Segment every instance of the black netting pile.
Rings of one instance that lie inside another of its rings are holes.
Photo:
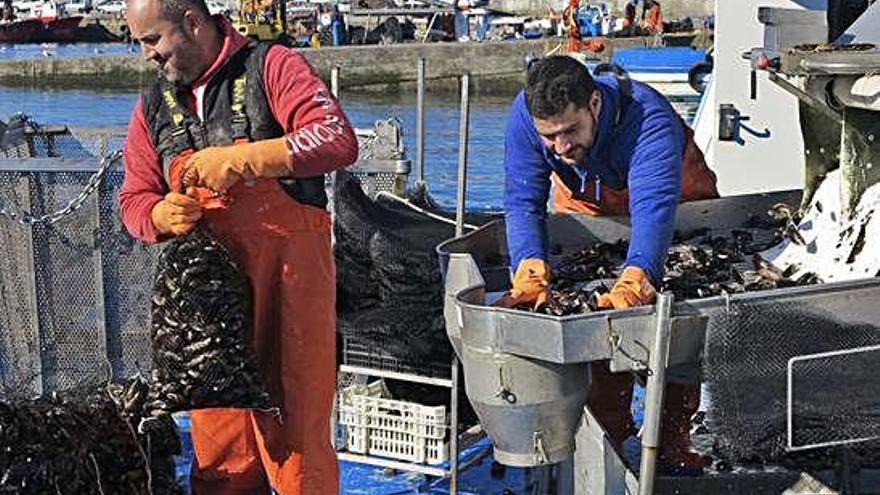
[[[334,253],[337,266],[337,304],[338,326],[346,359],[367,359],[371,356],[381,356],[409,366],[441,364],[447,367],[451,356],[451,348],[446,335],[443,314],[443,285],[435,248],[441,242],[454,236],[454,225],[428,216],[393,200],[380,198],[375,201],[366,196],[356,179],[339,174],[335,191]]]
[[[175,411],[217,407],[231,407],[265,409],[271,407],[270,399],[260,373],[251,344],[252,313],[249,283],[226,249],[205,230],[197,229],[190,233],[166,242],[158,261],[152,299],[153,380],[145,415],[156,417]]]
[[[173,455],[179,454],[181,448],[170,416],[156,423],[148,434],[138,434],[137,429],[148,388],[146,382],[137,377],[124,382],[78,388],[33,400],[0,401],[0,493],[39,495],[170,495],[183,493],[175,483]]]
[[[713,456],[731,463],[761,463],[778,462],[795,466],[820,468],[834,465],[836,453],[833,449],[819,449],[788,454],[785,448],[787,440],[786,421],[787,363],[790,358],[802,355],[880,345],[880,329],[872,324],[856,325],[843,321],[842,317],[817,307],[801,303],[760,301],[735,302],[726,310],[709,321],[703,374],[712,398],[705,422],[714,439]],[[795,368],[794,421],[795,445],[805,445],[880,435],[880,394],[876,385],[876,370],[880,363],[880,353],[873,352],[807,362]],[[880,466],[880,441],[851,446],[860,463]]]

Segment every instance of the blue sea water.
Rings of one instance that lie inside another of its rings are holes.
[[[74,90],[13,89],[0,87],[0,120],[14,113],[23,112],[42,124],[66,124],[74,128],[118,126],[125,126],[138,96],[133,92],[109,92]],[[468,159],[467,203],[468,209],[500,209],[502,204],[503,172],[503,135],[508,109],[515,94],[473,95],[470,105]],[[432,195],[445,207],[454,207],[459,143],[460,96],[451,93],[443,95],[429,95],[426,99],[425,130],[425,177]],[[408,156],[413,160],[412,180],[416,177],[415,161],[416,149],[416,103],[415,92],[395,94],[343,94],[341,100],[343,107],[351,122],[358,127],[371,127],[377,119],[395,118],[402,123]],[[673,103],[685,117],[690,119],[698,103],[694,100],[684,100]]]
[[[40,123],[65,124],[74,127],[125,126],[138,96],[132,92],[53,91],[37,89],[13,89],[0,87],[0,120],[16,112],[23,112]],[[469,142],[468,207],[482,209],[500,207],[503,151],[503,130],[508,106],[514,95],[474,96],[471,106]],[[459,96],[451,94],[446,96],[431,96],[427,98],[425,120],[425,176],[432,192],[444,206],[454,206],[458,149],[459,109]],[[408,154],[414,161],[416,146],[415,133],[416,111],[414,94],[384,95],[342,95],[342,105],[351,122],[358,127],[372,127],[375,120],[397,118],[404,127],[404,139]],[[416,177],[415,162],[412,177]]]
[[[137,44],[113,43],[46,43],[12,44],[0,43],[0,60],[18,60],[48,57],[66,58],[71,57],[79,57],[101,55],[123,55],[140,52]]]

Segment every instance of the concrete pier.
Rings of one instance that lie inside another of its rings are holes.
[[[329,81],[329,74],[333,67],[340,67],[340,86],[343,91],[387,91],[414,88],[416,79],[416,60],[421,57],[426,60],[426,75],[428,90],[435,91],[457,88],[457,76],[470,71],[474,92],[492,91],[519,86],[523,76],[525,56],[530,55],[541,55],[557,48],[565,49],[565,39],[552,39],[473,43],[407,43],[391,45],[372,45],[300,49],[325,81]],[[35,86],[59,88],[104,88],[133,89],[142,88],[156,76],[156,69],[136,55],[67,58],[46,58],[0,62],[0,86]],[[596,55],[596,59],[608,59],[615,48],[649,46],[654,41],[650,38],[628,38],[624,39],[607,39],[604,53]],[[683,37],[677,41],[681,44],[691,39]]]

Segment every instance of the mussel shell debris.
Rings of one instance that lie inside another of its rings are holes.
[[[80,387],[34,399],[4,399],[0,404],[0,493],[47,495],[108,495],[113,494],[148,495],[176,495],[184,492],[176,485],[173,456],[180,454],[180,443],[170,416],[157,421],[149,433],[138,433],[137,428],[148,391],[148,384],[141,377],[134,377],[122,382]]]

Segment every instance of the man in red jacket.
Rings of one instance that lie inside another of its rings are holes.
[[[329,420],[335,384],[335,269],[330,250],[330,219],[325,207],[324,174],[355,162],[358,142],[340,106],[301,55],[282,46],[253,43],[235,32],[223,17],[211,17],[203,0],[129,0],[127,17],[133,38],[140,43],[144,58],[157,66],[161,76],[145,91],[133,111],[124,148],[125,176],[119,197],[123,221],[134,237],[155,243],[187,232],[200,221],[229,249],[249,279],[253,290],[253,342],[270,394],[281,407],[280,417],[255,411],[224,409],[192,411],[192,435],[195,453],[192,484],[195,495],[268,494],[271,488],[283,495],[331,495],[338,492],[338,470],[330,441]]]

